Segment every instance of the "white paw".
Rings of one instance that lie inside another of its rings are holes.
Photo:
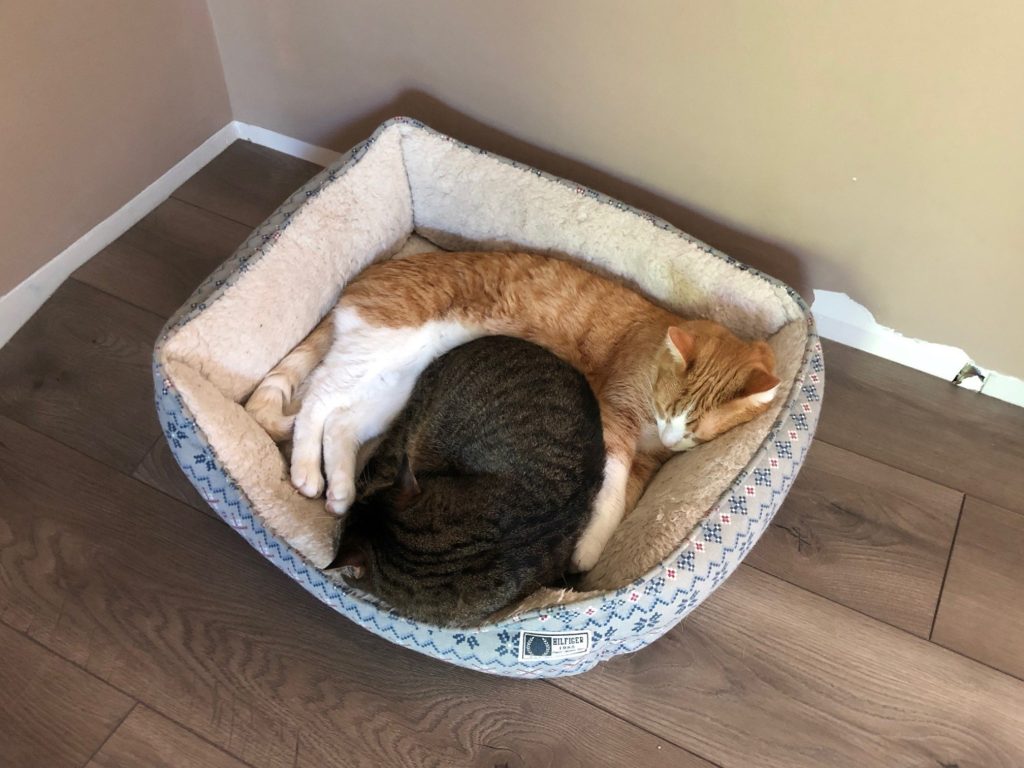
[[[300,493],[308,498],[317,498],[322,495],[324,488],[324,480],[319,467],[307,466],[293,463],[291,470],[291,481],[294,486]]]
[[[577,573],[587,572],[592,569],[596,564],[604,548],[604,543],[597,537],[585,535],[578,541],[572,556],[570,564],[570,571]]]
[[[355,500],[356,493],[353,479],[350,475],[343,473],[336,473],[331,476],[330,484],[328,489],[326,507],[329,512],[338,516],[344,515]]]

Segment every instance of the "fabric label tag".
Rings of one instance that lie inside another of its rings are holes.
[[[591,630],[578,632],[562,633],[551,633],[520,631],[519,654],[518,658],[522,661],[571,657],[584,655],[589,652],[591,645]]]

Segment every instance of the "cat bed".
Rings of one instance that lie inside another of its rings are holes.
[[[792,289],[684,234],[663,221],[586,188],[460,143],[408,118],[390,120],[286,201],[197,291],[169,321],[156,344],[153,369],[158,416],[177,461],[210,506],[266,558],[318,598],[363,627],[391,641],[454,664],[504,676],[543,677],[577,674],[617,654],[638,650],[669,630],[722,583],[756,542],[784,498],[808,450],[819,412],[823,383],[823,360],[808,307]],[[303,498],[289,484],[286,458],[241,406],[258,382],[333,306],[344,283],[373,260],[436,249],[522,249],[580,260],[600,271],[620,276],[645,294],[682,314],[715,319],[745,338],[768,338],[776,354],[781,389],[771,409],[757,419],[691,451],[676,455],[664,465],[577,590],[542,590],[491,623],[468,629],[442,628],[409,621],[372,597],[348,586],[337,572],[322,570],[334,559],[340,523],[324,511],[323,501]]]

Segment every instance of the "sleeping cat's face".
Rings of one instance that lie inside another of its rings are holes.
[[[717,324],[697,321],[687,324],[687,328],[671,327],[667,333],[664,346],[658,356],[653,395],[655,416],[660,440],[665,447],[674,451],[683,451],[714,438],[735,426],[745,423],[767,410],[777,391],[779,380],[774,374],[774,353],[765,341],[744,342]]]

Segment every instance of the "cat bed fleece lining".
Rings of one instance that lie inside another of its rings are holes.
[[[809,309],[793,290],[690,237],[657,218],[590,190],[455,141],[411,119],[393,119],[294,194],[205,282],[167,324],[155,348],[154,373],[158,416],[176,459],[206,501],[260,553],[322,601],[365,628],[393,642],[459,665],[501,675],[539,677],[575,674],[617,654],[638,650],[665,633],[720,585],[757,541],[785,496],[807,452],[818,417],[823,384],[823,359]],[[772,408],[757,419],[691,451],[676,455],[665,464],[578,590],[542,590],[495,622],[470,629],[441,628],[411,621],[322,568],[333,560],[340,526],[318,500],[305,499],[290,485],[285,457],[241,406],[259,381],[332,308],[345,282],[374,260],[437,248],[449,250],[519,249],[559,255],[624,278],[643,293],[683,315],[715,319],[745,338],[768,338],[776,354],[781,387]]]

